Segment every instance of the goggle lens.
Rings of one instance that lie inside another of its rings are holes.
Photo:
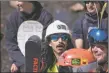
[[[64,41],[66,41],[70,38],[69,37],[67,34],[63,34],[59,35],[60,34],[53,34],[55,35],[51,35],[50,39],[51,37],[51,40],[56,41],[60,38]]]

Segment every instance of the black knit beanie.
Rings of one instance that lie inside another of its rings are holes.
[[[94,1],[100,3],[101,9],[103,6],[104,5],[105,1]],[[89,2],[89,1],[84,1],[85,4],[86,4],[86,2]],[[91,1],[90,1],[91,2]],[[93,1],[92,2],[93,2]]]
[[[42,4],[41,6],[40,2],[36,1],[27,1],[30,2],[34,5],[34,7],[38,9],[42,8]]]
[[[99,1],[101,8],[102,8],[105,2],[103,1]]]
[[[31,2],[33,5],[34,6],[33,9],[32,13],[29,14],[25,12],[21,12],[21,14],[24,18],[25,16],[25,19],[33,18],[31,19],[36,18],[38,18],[40,15],[42,8],[43,8],[41,4],[39,3],[41,2],[35,1],[28,1],[26,2]]]

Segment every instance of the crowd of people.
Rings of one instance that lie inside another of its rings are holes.
[[[100,73],[108,72],[108,14],[105,9],[106,3],[108,2],[102,1],[84,1],[84,4],[85,14],[74,22],[76,23],[71,25],[74,25],[73,30],[70,30],[67,24],[58,19],[59,20],[54,19],[54,18],[47,10],[43,8],[40,2],[36,1],[14,1],[15,3],[15,9],[6,20],[5,41],[6,39],[6,48],[8,51],[9,57],[11,57],[12,61],[12,66],[11,64],[10,70],[12,73],[15,72],[27,72],[24,70],[25,64],[25,58],[23,54],[21,52],[18,45],[17,38],[18,29],[22,22],[29,20],[34,20],[40,22],[43,26],[45,28],[43,28],[41,48],[41,58],[44,64],[41,70],[41,72],[45,73],[50,72],[73,72],[75,71],[73,71],[75,67],[76,66],[72,67],[66,64],[65,66],[61,66],[57,64],[58,62],[59,57],[65,52],[68,50],[75,48],[78,49],[84,49],[89,51],[87,52],[91,52],[94,60],[95,60],[93,64],[94,64],[95,68],[91,69],[87,69],[87,65],[82,66],[78,67],[76,71],[81,73],[82,72],[102,72]],[[72,53],[72,55],[74,54],[76,53]],[[0,38],[1,40],[1,35]]]

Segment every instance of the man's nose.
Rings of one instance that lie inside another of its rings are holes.
[[[62,38],[59,38],[58,41],[61,42],[63,41]]]
[[[96,46],[95,48],[91,49],[95,52],[97,52],[98,51]]]

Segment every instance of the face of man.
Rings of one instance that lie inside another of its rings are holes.
[[[100,10],[100,6],[99,2],[95,1],[96,2],[92,1],[86,1],[86,8],[89,13],[96,13],[96,7],[99,13]]]
[[[102,63],[106,62],[108,59],[108,49],[104,46],[106,45],[102,45],[101,44],[97,45],[93,47],[92,46],[92,51],[94,55],[94,56],[97,60],[99,64]]]
[[[66,34],[55,34],[50,36],[51,42],[50,40],[49,46],[51,46],[53,50],[54,53],[59,55],[63,53],[67,48],[67,43],[69,36]]]
[[[22,12],[31,13],[33,9],[33,4],[31,2],[25,1],[16,1],[16,3],[18,7],[18,9]]]

